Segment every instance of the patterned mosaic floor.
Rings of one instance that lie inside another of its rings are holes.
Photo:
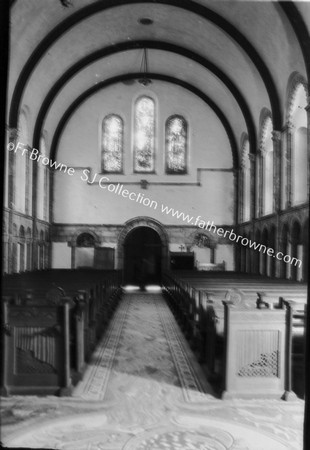
[[[82,382],[77,386],[71,398],[43,397],[12,397],[2,399],[2,419],[1,440],[6,447],[46,448],[71,450],[178,450],[269,450],[302,450],[303,401],[286,402],[279,400],[219,400],[213,393],[177,325],[161,294],[133,293],[125,295],[102,341],[96,350]]]

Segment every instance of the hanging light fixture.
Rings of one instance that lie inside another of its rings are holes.
[[[148,74],[148,59],[147,50],[145,47],[143,50],[141,65],[140,70],[142,76],[138,80],[139,83],[145,87],[151,84],[152,82],[152,80],[147,76]]]

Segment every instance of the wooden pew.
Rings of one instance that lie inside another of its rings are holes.
[[[286,308],[287,312],[288,327],[287,331],[288,351],[291,356],[287,361],[288,391],[295,391],[299,397],[303,398],[305,389],[305,348],[306,324],[307,298],[287,299],[281,297],[279,303],[279,307]]]
[[[287,331],[288,327],[286,310],[282,309],[261,309],[249,307],[244,304],[237,306],[224,301],[224,349],[223,398],[244,397],[250,398],[257,397],[268,398],[272,397],[288,399],[289,389],[286,365],[290,357],[287,342]]]
[[[225,323],[223,301],[236,304],[242,299],[246,300],[252,308],[256,308],[258,303],[271,309],[280,309],[280,296],[288,296],[296,301],[305,301],[306,295],[306,284],[282,280],[271,280],[264,277],[259,277],[236,274],[236,279],[233,274],[225,272],[222,279],[219,273],[214,277],[209,274],[202,276],[192,272],[186,271],[184,280],[181,275],[169,272],[163,277],[164,291],[170,299],[176,317],[187,315],[195,320],[187,320],[187,324],[193,328],[187,331],[187,336],[191,337],[191,345],[195,336],[196,343],[193,347],[198,349],[198,356],[201,363],[205,364],[209,379],[214,381],[219,379],[223,369],[224,335]],[[289,360],[293,360],[293,372],[296,367],[296,357],[289,352]],[[298,329],[304,331],[304,318]],[[292,327],[292,336],[296,334],[297,327]],[[291,392],[289,386],[285,392]],[[187,295],[182,297],[184,290]],[[288,330],[291,325],[288,320]],[[181,319],[183,323],[187,319]],[[290,379],[288,374],[286,380]]]
[[[25,394],[42,395],[70,395],[71,391],[69,341],[69,301],[65,301],[62,306],[25,306],[13,305],[3,301],[2,308],[3,319],[2,360],[2,372],[1,395]]]
[[[87,271],[78,274],[74,271],[61,273],[57,272],[59,281],[65,289],[57,287],[56,282],[47,293],[45,288],[56,277],[47,272],[43,278],[33,274],[29,277],[13,277],[12,283],[7,282],[5,288],[6,305],[23,308],[30,311],[34,308],[48,308],[62,305],[65,299],[68,304],[69,336],[69,369],[71,382],[77,382],[83,374],[86,360],[87,361],[113,313],[119,300],[121,292],[120,284],[121,280],[119,271],[110,271],[103,276],[102,272],[91,273]],[[30,290],[29,286],[36,287]],[[78,289],[82,287],[86,289]]]

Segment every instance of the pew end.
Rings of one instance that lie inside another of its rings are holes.
[[[222,398],[263,398],[294,399],[298,398],[291,390],[288,382],[287,361],[289,357],[287,343],[287,315],[285,310],[259,309],[242,309],[224,302],[225,318],[225,356]]]

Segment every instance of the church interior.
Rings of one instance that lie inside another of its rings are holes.
[[[310,374],[307,335],[310,151],[310,1],[199,0],[10,0],[2,15],[7,25],[7,60],[4,111],[5,127],[3,180],[1,386],[1,445],[7,448],[45,448],[71,450],[192,450],[298,450],[310,448],[307,378]]]

